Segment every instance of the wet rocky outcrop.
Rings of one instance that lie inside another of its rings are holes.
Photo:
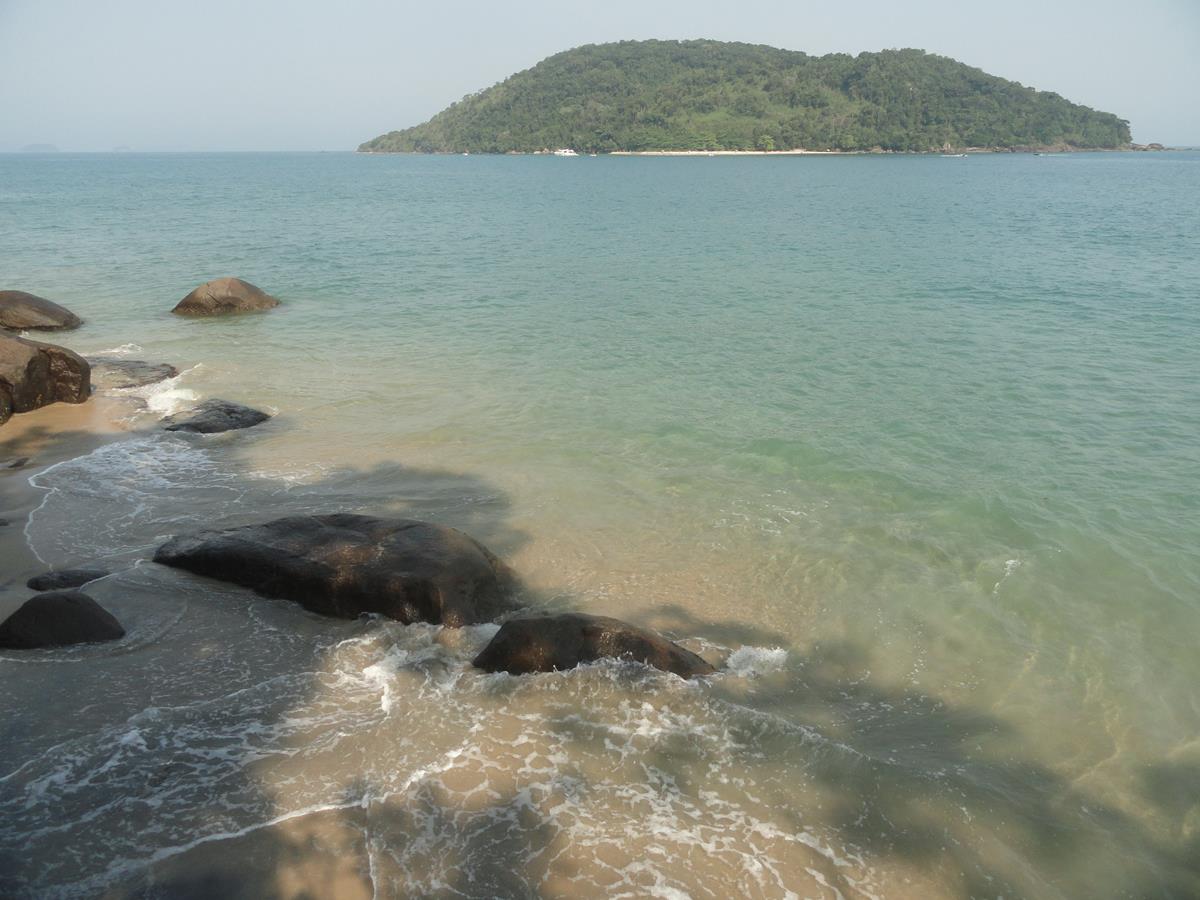
[[[12,336],[0,335],[0,423],[5,422],[14,413],[27,412],[55,402],[83,403],[90,395],[90,366],[81,356],[60,346],[38,342]]]
[[[269,414],[234,402],[218,399],[211,399],[186,412],[163,418],[164,430],[209,434],[252,427],[265,421],[270,418]]]
[[[172,312],[179,315],[194,316],[212,316],[268,310],[279,305],[280,301],[254,285],[239,278],[227,277],[210,281],[194,289],[173,308]]]
[[[318,614],[351,619],[365,613],[379,614],[405,623],[422,621],[455,627],[489,621],[508,610],[515,582],[508,567],[478,542],[458,530],[417,520],[382,518],[348,514],[289,517],[259,524],[176,537],[158,549],[153,561],[247,587],[265,596],[289,599]]]
[[[647,629],[637,627],[617,619],[578,613],[540,615],[514,619],[504,623],[499,631],[473,661],[473,665],[486,671],[522,674],[569,669],[604,658],[628,658],[687,678],[714,673],[714,668],[700,656]]]
[[[79,587],[97,579],[109,576],[109,571],[97,569],[62,569],[64,570],[51,571],[40,574],[28,580],[27,587],[38,592],[62,590]]]
[[[0,625],[0,649],[35,649],[114,640],[124,637],[125,631],[114,616],[85,594],[71,590],[38,594],[27,601]]]
[[[92,387],[96,390],[111,390],[141,387],[174,377],[179,374],[175,367],[166,363],[158,363],[107,356],[91,356],[86,358],[91,368]]]
[[[0,328],[17,331],[30,330],[63,330],[75,328],[82,324],[82,320],[69,310],[47,299],[20,290],[0,290]]]

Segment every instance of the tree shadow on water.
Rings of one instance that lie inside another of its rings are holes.
[[[646,609],[635,619],[684,639],[701,639],[723,645],[783,646],[791,653],[785,670],[749,681],[719,676],[700,686],[707,701],[775,718],[789,727],[746,732],[754,747],[738,764],[764,769],[782,764],[807,786],[774,802],[773,820],[798,835],[818,823],[872,864],[926,874],[941,897],[1014,897],[1179,898],[1200,895],[1196,828],[1164,836],[1110,803],[1090,795],[1022,751],[1020,728],[990,712],[870,679],[871,649],[852,641],[818,642],[802,651],[773,630],[737,620],[704,618],[680,603]],[[198,844],[174,849],[107,889],[106,898],[315,898],[401,897],[417,882],[428,895],[468,897],[545,897],[573,895],[573,870],[560,833],[536,816],[521,817],[530,804],[518,781],[466,802],[422,780],[401,796],[374,798],[379,787],[359,778],[341,787],[341,800],[310,811],[288,809],[246,757],[236,783],[222,783],[222,792],[267,797],[284,816],[273,824],[227,835],[198,835]],[[511,498],[479,476],[386,463],[330,470],[311,483],[293,484],[235,470],[237,503],[196,524],[197,529],[307,513],[354,512],[424,518],[461,529],[505,558],[522,550],[530,536],[511,522]],[[1200,765],[1163,765],[1144,771],[1144,797],[1173,823],[1198,814]],[[666,742],[648,748],[643,763],[673,778],[673,788],[693,798],[710,789]],[[570,747],[603,759],[606,735],[561,717],[548,729]],[[554,864],[538,864],[553,880],[534,879],[524,861],[554,845]],[[853,882],[833,869],[825,875],[847,898],[860,895]],[[314,671],[297,696],[319,697],[330,688]],[[523,585],[522,598],[535,607],[542,596]],[[184,767],[167,788],[187,782]],[[819,798],[819,811],[804,805],[809,797]],[[897,884],[897,896],[918,896]],[[710,896],[720,896],[725,886],[713,884]],[[103,658],[92,673],[103,680]]]
[[[794,678],[762,679],[753,689],[752,706],[799,724],[809,723],[835,747],[805,759],[803,775],[821,789],[824,821],[849,845],[880,862],[899,861],[905,870],[934,874],[950,896],[969,898],[1012,897],[1167,898],[1200,897],[1200,859],[1195,822],[1190,836],[1169,836],[1100,796],[1092,794],[1029,755],[1020,726],[983,709],[947,701],[917,689],[880,684],[871,678],[872,653],[854,641],[817,642],[790,662]],[[1200,818],[1200,766],[1152,766],[1144,772],[1144,794],[1156,801],[1173,822]],[[770,756],[788,754],[786,731],[758,749]],[[797,830],[811,819],[806,809],[781,809]]]
[[[282,819],[233,832],[217,830],[197,834],[193,845],[161,848],[157,860],[135,863],[101,889],[105,898],[337,898],[409,896],[404,885],[415,879],[442,896],[540,896],[515,860],[552,840],[546,824],[527,820],[514,829],[504,821],[525,803],[518,789],[489,798],[487,806],[469,811],[473,827],[461,830],[452,801],[424,796],[429,786],[419,784],[405,801],[371,799],[380,788],[365,781],[353,781],[342,788],[345,800],[291,813],[287,801],[274,796],[274,787],[256,771],[253,754],[242,763],[237,777],[221,776],[220,795],[212,797],[216,820],[224,820],[220,797],[259,798],[281,810]],[[264,476],[241,462],[240,453],[223,452],[221,479],[199,486],[196,505],[171,519],[152,507],[143,514],[147,552],[172,534],[253,523],[286,516],[342,512],[423,519],[459,528],[505,559],[519,552],[530,536],[510,523],[511,502],[505,493],[477,475],[384,462],[359,468],[348,466],[325,470],[315,479],[298,483]],[[145,761],[158,775],[145,780],[148,798],[200,787],[186,760],[177,765],[162,748],[156,758]],[[314,671],[296,671],[289,677],[306,679],[295,691],[290,715],[329,693],[318,663]],[[441,843],[403,863],[392,862],[387,846],[403,847],[439,834]],[[153,566],[155,577],[170,583],[178,579],[201,591],[208,580],[181,571]],[[22,863],[15,896],[39,896],[44,888]],[[246,590],[246,604],[270,603],[286,619],[290,606],[283,601],[260,598]],[[524,605],[536,605],[539,597],[518,579],[515,592]],[[91,662],[95,677],[104,679],[105,657]],[[19,851],[0,842],[0,861]],[[203,444],[204,439],[181,436],[162,438]],[[124,560],[128,568],[146,564],[144,557]],[[315,617],[297,606],[293,614],[308,621]],[[240,699],[230,699],[230,715],[237,716]],[[299,669],[314,668],[310,662],[299,660]],[[320,770],[304,774],[320,781]],[[33,708],[33,696],[19,703]],[[215,602],[229,604],[227,593]],[[204,818],[190,810],[187,818]],[[375,626],[360,624],[369,634]],[[497,827],[479,827],[492,820]],[[153,646],[135,652],[153,652]]]

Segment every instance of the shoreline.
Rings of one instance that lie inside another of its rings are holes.
[[[826,156],[867,155],[883,155],[868,151],[819,150],[793,149],[789,150],[668,150],[642,151],[611,151],[603,155],[614,156],[685,157],[696,156],[706,157],[719,156],[805,156],[809,155]]]

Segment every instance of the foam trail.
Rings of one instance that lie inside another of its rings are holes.
[[[1010,559],[1005,562],[1004,571],[1001,577],[994,585],[992,593],[993,596],[998,596],[999,590],[1003,582],[1011,576],[1022,563],[1018,558]]]
[[[84,355],[91,356],[108,356],[125,357],[144,352],[143,348],[139,345],[135,343],[125,343],[116,347],[97,350]]]

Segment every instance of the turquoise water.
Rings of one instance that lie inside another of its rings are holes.
[[[638,703],[736,736],[715,758],[740,786],[721,795],[747,823],[727,851],[766,862],[755,888],[677,856],[628,889],[704,895],[822,893],[814,868],[847,896],[1185,896],[1200,886],[1200,423],[1200,153],[715,159],[390,157],[347,154],[0,156],[0,266],[5,284],[63,302],[88,323],[61,341],[82,353],[113,349],[187,370],[156,403],[219,395],[276,411],[263,430],[202,443],[147,436],[33,478],[49,497],[27,530],[36,552],[55,565],[105,558],[131,567],[108,588],[136,620],[168,579],[136,564],[160,537],[190,528],[313,508],[413,512],[468,529],[514,563],[536,603],[631,617],[723,656],[749,646],[749,673],[680,700],[658,682],[575,684],[571,701],[611,728],[639,734]],[[273,790],[270,811],[237,807],[216,831],[185,822],[140,846],[119,848],[104,842],[41,885],[88,891],[117,855],[136,861],[306,809],[333,809],[319,788],[297,797],[256,773]],[[22,803],[30,830],[50,814],[27,793],[59,767],[57,729],[28,713],[12,764],[0,774],[0,803]],[[268,316],[183,322],[167,311],[200,281],[240,274],[284,301]],[[584,891],[612,887],[596,874],[604,837],[637,845],[615,799],[562,841]],[[79,726],[74,760],[101,753],[149,703],[129,658],[157,652],[149,638],[109,674],[129,681],[127,703]],[[617,793],[650,790],[677,835],[711,784],[673,744],[683,801],[632,769],[603,782]],[[797,820],[834,853],[800,865],[794,842],[761,847],[753,835],[798,833]],[[56,667],[0,660],[15,705]],[[443,751],[496,710],[484,684],[451,696],[471,711]],[[303,777],[338,789],[363,775],[314,759]],[[391,727],[374,719],[351,728],[333,716],[328,726],[377,747]],[[396,866],[396,891],[439,884],[410,859]],[[549,769],[556,776],[588,769],[588,753],[567,749]],[[215,682],[181,689],[180,708],[224,696]],[[459,808],[442,847],[461,850],[472,827]],[[362,667],[373,671],[390,645],[373,631]],[[814,734],[851,755],[834,763],[807,743]],[[169,584],[193,593],[184,620],[204,607],[207,587]],[[746,737],[763,715],[789,735]],[[180,776],[179,790],[199,789],[209,775]],[[416,771],[415,757],[399,755],[389,769]],[[743,749],[761,740],[770,763]]]

